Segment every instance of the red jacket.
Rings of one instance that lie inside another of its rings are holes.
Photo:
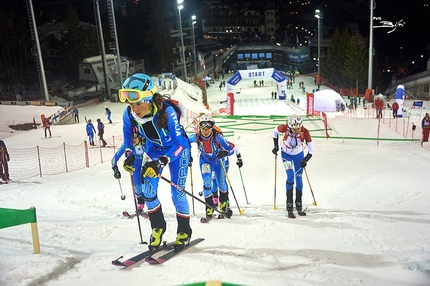
[[[399,106],[397,102],[394,102],[392,105],[392,109],[394,110],[398,110],[399,108]]]
[[[382,110],[384,106],[384,101],[378,98],[377,100],[376,98],[375,105],[376,109],[378,109]]]

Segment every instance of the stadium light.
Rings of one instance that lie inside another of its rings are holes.
[[[183,36],[182,24],[181,17],[181,9],[182,9],[185,7],[181,4],[185,1],[183,0],[177,0],[178,6],[179,19],[180,31],[181,42],[182,50],[182,58],[184,73],[184,81],[186,81],[187,75],[186,65],[185,60],[185,52]]]

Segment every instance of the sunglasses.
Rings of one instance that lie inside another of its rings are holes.
[[[120,89],[118,93],[119,98],[120,102],[124,103],[127,101],[130,103],[135,103],[140,102],[147,103],[151,103],[153,98],[153,94],[155,93],[155,90],[151,90],[143,91],[132,89]]]
[[[201,121],[199,125],[201,129],[209,129],[213,128],[214,124],[214,122],[208,121]]]

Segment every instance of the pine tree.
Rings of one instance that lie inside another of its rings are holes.
[[[88,57],[99,55],[98,40],[96,29],[95,27],[82,23],[77,13],[76,9],[71,6],[69,7],[64,18],[64,24],[67,29],[67,31],[60,43],[62,54],[65,59],[63,68],[69,78],[77,78],[79,71],[79,62]]]
[[[342,74],[354,82],[356,88],[362,87],[359,89],[363,90],[363,85],[367,76],[368,70],[368,51],[365,43],[363,39],[358,30],[349,38],[349,42],[346,50],[345,59],[345,63],[342,70]]]
[[[342,35],[337,28],[331,38],[330,44],[327,51],[327,55],[324,59],[322,63],[323,76],[332,83],[339,86],[343,84],[344,78],[342,75],[342,70],[344,65],[345,59],[345,52],[350,35],[347,29],[343,29]]]

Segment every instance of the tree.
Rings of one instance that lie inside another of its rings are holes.
[[[342,70],[342,74],[353,81],[355,81],[355,85],[356,89],[360,88],[363,93],[366,87],[365,82],[367,76],[368,70],[368,50],[364,41],[358,30],[349,38],[349,42],[346,51],[345,58],[345,62]]]
[[[126,16],[118,17],[119,42],[124,44],[120,48],[122,54],[126,55],[133,58],[144,59],[147,72],[159,72],[171,70],[171,63],[175,61],[173,53],[174,44],[170,34],[171,28],[169,24],[175,10],[174,5],[166,0],[159,0],[155,1],[136,2],[128,7]]]
[[[0,68],[2,72],[0,74],[1,89],[19,92],[31,85],[35,83],[34,76],[28,78],[28,73],[34,73],[34,70],[28,66],[29,61],[36,59],[31,54],[31,48],[33,44],[31,40],[30,31],[28,25],[28,19],[20,14],[18,8],[13,5],[10,6],[6,5],[7,9],[0,10]]]
[[[62,55],[65,59],[64,64],[64,70],[69,78],[77,78],[78,74],[79,62],[88,57],[98,55],[99,53],[97,31],[95,26],[80,22],[79,17],[75,8],[69,6],[69,7],[64,18],[64,24],[66,27],[66,33],[61,41],[61,47]]]
[[[322,61],[322,72],[325,78],[335,85],[341,85],[344,80],[342,73],[343,66],[345,61],[345,52],[347,45],[350,36],[348,30],[345,28],[342,33],[342,35],[337,27],[331,39],[330,44],[327,51],[327,55]]]

